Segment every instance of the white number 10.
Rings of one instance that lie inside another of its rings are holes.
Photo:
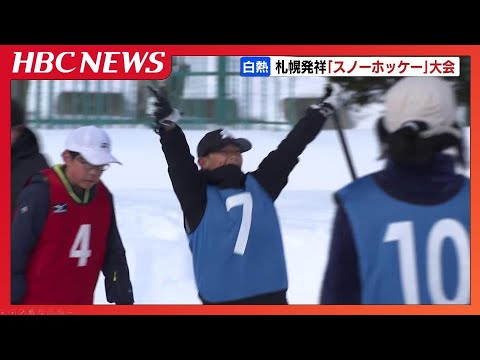
[[[426,246],[426,269],[428,290],[433,304],[467,304],[469,300],[470,286],[470,256],[469,237],[462,224],[455,220],[450,218],[440,220],[433,225],[428,235]],[[398,241],[400,274],[405,304],[419,304],[420,300],[417,273],[417,268],[413,221],[406,221],[389,224],[384,238],[384,242]],[[456,294],[452,299],[448,299],[444,291],[441,264],[442,246],[447,237],[452,239],[457,257],[458,271],[458,284]]]

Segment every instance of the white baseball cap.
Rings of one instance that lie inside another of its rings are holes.
[[[394,132],[407,123],[411,121],[422,121],[428,125],[428,129],[421,136],[427,137],[444,133],[449,133],[460,139],[461,135],[461,131],[454,127],[456,120],[456,113],[457,105],[454,91],[450,83],[443,79],[438,77],[408,77],[400,80],[391,87],[386,94],[384,126],[389,133]]]
[[[123,164],[115,158],[111,153],[111,140],[107,133],[103,129],[93,126],[83,126],[72,131],[68,136],[66,140],[66,150],[68,150],[80,153],[86,161],[93,165],[101,165],[111,163]]]

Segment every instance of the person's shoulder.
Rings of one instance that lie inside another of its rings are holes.
[[[31,187],[38,188],[47,187],[49,182],[48,177],[44,172],[45,171],[41,170],[40,171],[31,176],[31,177],[27,182],[25,185],[25,188],[33,188]]]
[[[37,171],[33,174],[29,180],[29,183],[35,182],[36,183],[48,183],[49,179],[48,178],[48,172],[51,171],[52,171],[52,169],[48,167],[44,168],[42,168]]]
[[[362,176],[355,179],[341,187],[337,190],[337,193],[343,193],[352,191],[357,188],[364,186],[367,184],[371,183],[372,180],[376,173],[369,173],[367,174]]]
[[[376,172],[372,172],[357,178],[348,183],[335,191],[333,195],[335,200],[337,204],[342,203],[346,199],[353,198],[357,199],[361,199],[367,193],[372,190],[372,186],[375,186],[374,175],[375,177]]]
[[[46,199],[50,193],[48,177],[44,174],[40,172],[33,175],[27,182],[22,189],[19,195],[18,200],[19,202],[26,201],[37,201],[33,199]]]

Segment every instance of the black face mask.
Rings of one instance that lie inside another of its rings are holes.
[[[245,175],[239,167],[235,165],[230,164],[219,167],[213,170],[203,170],[204,173],[207,179],[208,184],[220,187],[221,188],[239,188],[244,187],[245,179]]]

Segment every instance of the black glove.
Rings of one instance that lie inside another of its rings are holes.
[[[170,115],[174,110],[171,105],[167,98],[165,96],[161,95],[160,90],[157,90],[150,86],[148,86],[148,87],[153,95],[155,96],[156,100],[154,103],[155,109],[153,113],[155,120],[160,121],[164,119]]]
[[[112,277],[105,277],[104,284],[105,286],[106,298],[109,303],[114,303],[117,305],[130,305],[134,304],[134,300],[133,291],[130,279],[126,275],[122,276],[117,274],[115,271]]]
[[[171,105],[169,101],[165,96],[161,95],[160,90],[157,90],[150,86],[147,86],[156,99],[154,103],[154,109],[153,114],[154,120],[152,124],[152,127],[156,134],[160,134],[164,130],[168,129],[175,126],[175,122],[179,119],[179,114],[178,110],[174,109]]]
[[[335,109],[330,103],[326,102],[321,102],[323,103],[311,105],[306,111],[306,116],[307,118],[311,118],[317,121],[325,122],[329,117],[335,113]]]

